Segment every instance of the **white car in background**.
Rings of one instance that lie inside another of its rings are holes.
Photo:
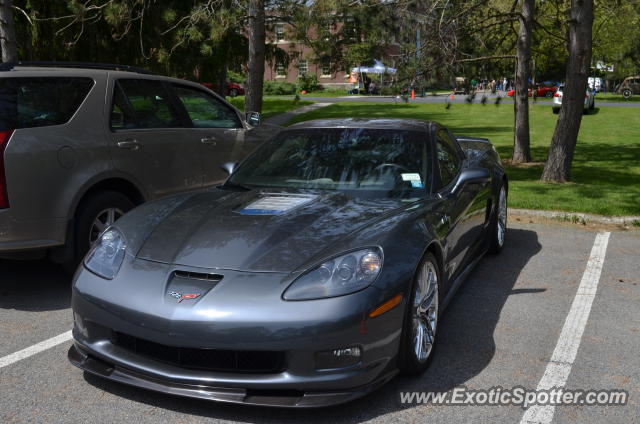
[[[584,106],[583,113],[586,114],[591,110],[595,109],[595,91],[591,90],[588,87],[585,93]],[[564,87],[563,85],[560,85],[554,95],[553,100],[552,110],[554,114],[558,114],[560,110],[562,102]]]

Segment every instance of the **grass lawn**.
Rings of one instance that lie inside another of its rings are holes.
[[[640,95],[633,95],[630,99],[626,99],[619,94],[613,93],[596,93],[596,102],[600,101],[605,102],[640,102]]]
[[[583,117],[572,169],[572,182],[565,184],[551,184],[539,182],[557,117],[552,113],[549,105],[531,105],[530,123],[531,131],[533,164],[520,167],[507,167],[510,183],[509,206],[517,208],[540,209],[591,213],[611,216],[640,215],[640,108],[607,107],[599,108]],[[391,117],[433,120],[449,127],[457,135],[487,137],[494,143],[503,160],[511,157],[513,140],[513,104],[492,105],[467,105],[455,104],[448,110],[441,104],[412,104],[366,103],[342,102],[296,117],[292,123],[312,119],[337,117]]]
[[[284,99],[264,98],[263,101],[262,114],[263,118],[267,118],[303,106],[312,104],[312,101],[301,100],[295,103],[293,99]],[[240,96],[235,98],[227,98],[228,101],[241,110],[244,110],[244,96]]]

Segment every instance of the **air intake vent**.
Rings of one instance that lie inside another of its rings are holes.
[[[174,273],[174,277],[191,280],[198,280],[205,281],[218,282],[223,279],[223,275],[211,273],[204,273],[192,272],[188,271],[176,270]]]
[[[133,353],[161,362],[167,363],[181,368],[223,372],[246,373],[279,373],[285,369],[285,353],[281,351],[243,351],[177,347],[165,345],[142,339],[118,332],[113,332],[112,342],[116,345]]]

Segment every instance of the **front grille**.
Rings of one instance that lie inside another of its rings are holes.
[[[284,352],[278,351],[243,351],[196,348],[189,348],[169,346],[138,338],[118,332],[114,332],[112,341],[115,345],[134,353],[155,360],[183,368],[223,372],[254,373],[277,373],[284,370]]]

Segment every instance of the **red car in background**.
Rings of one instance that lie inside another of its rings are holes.
[[[234,97],[245,94],[244,88],[240,85],[236,83],[231,82],[227,82],[226,86],[226,90],[224,94],[227,96]],[[215,84],[208,82],[203,82],[202,85],[218,93],[219,84]]]
[[[557,86],[546,86],[542,85],[535,88],[536,92],[536,97],[545,97],[552,98],[557,90]],[[533,89],[529,87],[528,92],[528,97],[533,97]],[[513,97],[515,90],[511,90],[506,93],[508,96]]]

